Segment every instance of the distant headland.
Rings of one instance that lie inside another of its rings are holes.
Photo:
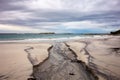
[[[118,31],[110,32],[111,35],[120,35],[120,30],[116,30]]]

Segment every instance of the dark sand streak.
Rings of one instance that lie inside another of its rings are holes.
[[[30,51],[28,51],[35,48],[32,47],[30,47],[26,49],[23,51],[27,52],[28,56],[27,56],[29,60],[34,67],[36,61],[37,63],[38,61],[36,57],[34,58],[32,57]]]
[[[8,79],[9,77],[5,75],[0,75],[0,80]]]
[[[91,69],[86,66],[85,63],[79,60],[77,60],[77,55],[71,50],[67,44],[61,43],[55,43],[53,46],[48,49],[49,54],[48,58],[46,58],[43,62],[33,66],[33,74],[32,74],[34,78],[28,79],[31,80],[98,80],[97,76],[95,76]],[[24,51],[26,51],[30,49],[29,47],[27,50]],[[28,54],[30,57],[29,53]],[[31,58],[30,60],[32,60]]]
[[[101,65],[96,65],[94,62],[94,60],[104,63],[104,62],[98,60],[91,55],[87,49],[87,46],[91,43],[87,41],[79,41],[82,43],[86,44],[84,48],[81,50],[84,50],[87,55],[89,55],[88,60],[88,67],[92,69],[92,71],[93,69],[95,73],[103,77],[107,80],[120,80],[119,76],[110,70],[105,68],[106,67],[99,66]],[[117,48],[113,49],[115,48],[111,49],[115,52],[116,52],[117,56],[119,54],[117,53],[119,49],[120,48],[115,49]],[[120,66],[115,66],[118,67]],[[110,63],[109,65],[111,65]]]

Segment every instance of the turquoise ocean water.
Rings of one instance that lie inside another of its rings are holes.
[[[27,39],[29,40],[32,39],[30,40],[35,39],[33,40],[38,39],[67,39],[77,37],[85,37],[83,35],[79,34],[0,34],[0,40],[27,40]]]
[[[48,40],[46,41],[51,40],[63,41],[66,40],[78,39],[85,38],[89,38],[93,37],[91,38],[95,37],[99,37],[100,39],[101,35],[91,35],[77,34],[31,34],[33,33],[27,34],[15,34],[17,33],[13,34],[7,34],[9,33],[5,34],[7,33],[2,34],[4,33],[0,33],[0,42],[9,41],[43,41]]]

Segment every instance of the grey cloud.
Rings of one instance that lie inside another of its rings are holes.
[[[91,13],[93,14],[89,13],[91,14],[87,13],[85,14],[70,12],[71,11],[67,12],[64,11],[64,14],[63,11],[49,12],[45,12],[37,11],[35,12],[31,12],[31,15],[32,17],[25,20],[18,19],[16,18],[15,20],[11,20],[1,21],[0,22],[6,24],[4,23],[9,24],[23,25],[26,26],[46,26],[44,25],[48,22],[50,23],[47,25],[51,25],[50,22],[52,23],[59,22],[65,22],[78,21],[82,21],[86,20],[93,21],[101,23],[108,23],[120,21],[120,14],[119,14],[120,12],[112,12],[100,13],[102,12],[98,13]]]
[[[16,0],[0,0],[0,10],[1,12],[4,11],[17,10],[18,10],[22,9],[20,10],[24,9],[24,7],[17,5],[19,6],[15,6],[11,4],[14,3],[15,3]]]
[[[61,23],[66,22],[83,21],[87,21],[85,20],[92,21],[99,23],[105,23],[108,27],[119,27],[120,25],[120,24],[116,22],[120,22],[120,0],[112,1],[114,0],[108,0],[110,1],[104,0],[97,0],[95,3],[94,0],[84,0],[86,1],[80,0],[72,0],[74,1],[67,0],[63,0],[62,5],[64,7],[69,9],[64,9],[64,8],[60,10],[43,9],[39,9],[35,10],[34,9],[30,9],[29,6],[18,5],[16,4],[21,1],[18,0],[0,0],[0,13],[8,11],[18,11],[22,13],[30,13],[30,18],[22,19],[18,18],[23,15],[19,15],[21,16],[14,18],[16,19],[6,20],[8,19],[4,20],[0,19],[0,24],[8,24],[15,25],[26,26],[38,28],[43,28],[50,29],[52,28],[46,27],[43,26],[48,26],[52,27],[53,26],[57,26],[51,29],[54,30],[56,30],[59,25],[61,25]],[[85,5],[86,6],[88,3],[88,7],[89,6],[89,3],[93,5],[92,8],[90,8],[92,11],[89,11],[89,8],[88,9],[88,11],[84,12],[84,10],[82,13],[82,9],[79,8],[79,5],[83,5],[83,10]],[[6,16],[10,17],[9,16],[8,13]],[[107,8],[109,10],[106,10]],[[25,0],[21,0],[23,1]],[[16,5],[14,5],[15,3]],[[73,6],[74,8],[72,8]],[[70,9],[71,7],[72,9]],[[106,9],[104,9],[105,7]],[[114,3],[115,2],[117,3]],[[85,4],[82,4],[83,3]],[[14,17],[14,14],[13,15]],[[112,22],[114,23],[111,23]]]

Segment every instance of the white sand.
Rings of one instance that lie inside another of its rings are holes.
[[[105,74],[110,75],[117,77],[120,77],[120,36],[115,36],[117,37],[113,37],[102,39],[104,38],[98,39],[85,39],[79,40],[72,42],[74,41],[70,42],[67,42],[67,44],[71,46],[69,47],[78,55],[78,59],[81,60],[87,64],[90,62],[88,62],[88,56],[84,54],[85,52],[83,48],[85,47],[85,43],[87,42],[88,44],[86,48],[86,49],[93,58],[94,59],[89,60],[91,62],[95,64],[93,65],[96,65],[99,71]],[[118,52],[117,50],[118,53],[117,53],[111,50],[113,49],[110,48],[119,48]],[[98,75],[100,80],[105,80],[104,78],[99,75]],[[91,67],[90,64],[89,66]]]
[[[33,65],[35,65],[39,64],[39,63],[44,61],[48,56],[48,52],[47,49],[52,45],[49,43],[40,43],[36,42],[36,43],[29,42],[25,43],[26,42],[22,43],[0,43],[0,80],[27,80],[27,78],[29,78],[32,73]],[[95,70],[97,70],[103,73],[103,74],[107,74],[108,76],[112,76],[119,77],[120,75],[120,50],[117,50],[117,52],[113,51],[112,48],[120,48],[120,36],[116,37],[112,37],[96,39],[94,38],[95,39],[90,38],[73,41],[66,42],[70,47],[77,55],[78,56],[77,59],[81,60],[87,64],[90,67]],[[98,74],[97,75],[99,76],[99,80],[106,80],[104,77]],[[85,50],[87,50],[89,54],[88,53],[87,55]],[[92,65],[89,63],[93,63],[94,65],[90,66]],[[98,68],[92,68],[96,66]],[[26,49],[27,49],[27,51],[23,51]],[[93,58],[90,57],[92,56]],[[87,47],[86,45],[87,43]],[[29,57],[28,55],[29,53]],[[30,48],[32,49],[29,49]]]
[[[22,43],[3,43],[5,44],[0,44],[0,76],[4,76],[0,78],[0,80],[27,80],[27,78],[29,78],[32,73],[32,67],[33,67],[29,60],[28,60],[27,56],[28,54],[23,50],[29,47],[27,46],[31,46],[34,47],[34,48],[31,53],[35,53],[35,57],[36,55],[39,61],[40,62],[41,62],[46,58],[48,57],[47,48],[51,47],[50,46],[50,44],[46,43],[26,43],[28,44]],[[7,79],[4,79],[5,78]]]

